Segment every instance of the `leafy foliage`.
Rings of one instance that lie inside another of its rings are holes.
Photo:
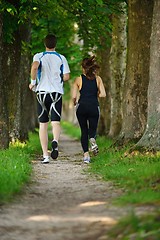
[[[43,39],[45,35],[51,32],[55,34],[59,39],[57,47],[57,51],[61,52],[68,58],[71,65],[71,68],[76,75],[79,68],[79,60],[85,55],[101,47],[101,38],[106,45],[110,44],[110,33],[112,28],[110,19],[112,13],[118,11],[117,4],[121,0],[84,0],[78,1],[64,0],[60,1],[56,0],[26,0],[10,1],[2,0],[2,3],[0,7],[0,11],[3,15],[3,26],[4,40],[11,43],[14,38],[14,33],[18,28],[20,24],[32,24],[32,53],[43,51]],[[105,45],[103,42],[103,48]]]

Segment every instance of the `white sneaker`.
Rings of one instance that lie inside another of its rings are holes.
[[[41,162],[42,164],[46,164],[49,163],[49,156],[46,156],[46,158],[45,156]]]
[[[97,155],[99,151],[98,149],[98,145],[96,144],[96,140],[94,138],[90,138],[91,150],[95,156],[96,155]]]
[[[90,163],[90,157],[84,157],[83,161],[84,159],[84,163],[88,163],[86,164]]]

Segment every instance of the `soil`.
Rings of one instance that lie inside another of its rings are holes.
[[[151,207],[143,206],[134,208],[131,206],[120,207],[113,204],[113,199],[117,198],[122,194],[122,190],[117,190],[111,182],[105,182],[96,176],[94,176],[88,172],[89,165],[82,163],[82,150],[79,142],[63,134],[62,134],[59,145],[60,154],[59,155],[58,160],[52,161],[48,164],[41,164],[39,159],[33,161],[33,173],[32,182],[25,188],[25,192],[17,197],[10,203],[1,206],[0,211],[0,240],[105,240],[109,239],[107,235],[108,229],[115,225],[118,219],[128,214],[133,210],[138,214],[139,214],[152,210]]]

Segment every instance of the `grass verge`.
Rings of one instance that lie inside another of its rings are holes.
[[[30,141],[26,143],[22,143],[18,142],[18,141],[10,145],[9,149],[3,150],[0,151],[0,203],[3,203],[7,201],[10,201],[15,194],[20,192],[25,184],[29,182],[32,170],[31,160],[35,158],[35,154],[40,150],[40,146],[39,142],[38,135],[37,133],[30,133],[29,137]]]
[[[158,204],[160,199],[160,165],[159,156],[155,154],[155,155],[148,153],[143,154],[136,151],[129,154],[128,153],[130,146],[124,148],[120,150],[111,147],[111,142],[104,138],[98,138],[97,141],[100,150],[100,154],[93,158],[92,164],[90,170],[92,172],[98,174],[102,176],[104,180],[111,180],[118,186],[122,187],[124,190],[124,194],[118,200],[119,203],[125,204],[129,203],[136,204]],[[105,144],[109,144],[106,148]]]
[[[160,238],[160,229],[159,225],[160,219],[160,211],[153,214],[151,213],[144,215],[140,217],[137,216],[133,213],[130,215],[120,220],[119,223],[106,233],[108,235],[110,240],[116,240],[114,239],[124,240],[128,240],[132,239],[139,240],[159,240]]]

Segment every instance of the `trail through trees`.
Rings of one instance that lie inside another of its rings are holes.
[[[133,210],[139,214],[150,210],[147,206],[143,207],[137,207],[133,209],[132,206],[124,207],[116,206],[112,204],[112,200],[121,194],[121,190],[117,190],[110,182],[105,182],[91,175],[86,171],[89,166],[82,163],[82,158],[80,143],[64,135],[62,135],[60,143],[60,155],[58,160],[46,165],[40,164],[40,159],[36,159],[33,163],[34,171],[33,180],[20,196],[17,196],[13,202],[0,207],[0,240],[7,240],[76,240],[107,240],[107,230],[111,228],[117,221],[120,218],[128,214]]]

